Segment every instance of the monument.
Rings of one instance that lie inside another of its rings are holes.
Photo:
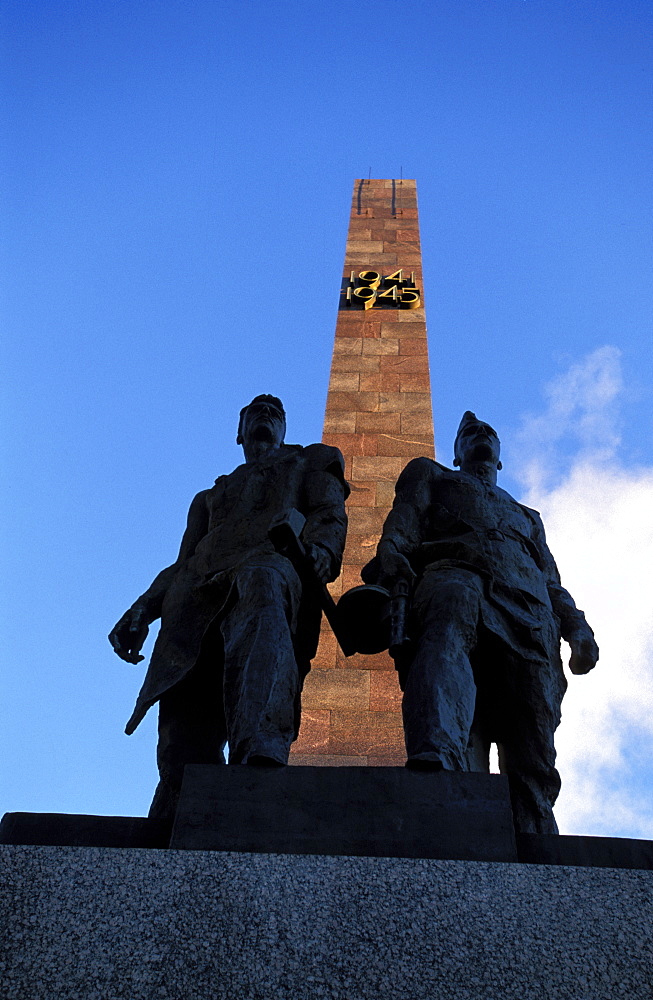
[[[360,571],[372,555],[394,496],[394,485],[405,464],[414,456],[435,457],[416,180],[356,179],[353,189],[322,442],[339,448],[345,459],[345,475],[352,488],[347,503],[349,523],[341,574],[329,588],[335,598],[361,582]],[[394,665],[387,652],[345,657],[327,623],[323,623],[318,651],[304,689],[302,728],[289,758],[292,764],[342,766],[404,765],[405,757],[401,715],[401,694]]]
[[[109,638],[116,653],[127,662],[138,663],[149,625],[160,616],[161,626],[145,681],[126,731],[132,734],[151,705],[159,702],[159,738],[157,756],[160,779],[150,811],[151,818],[173,820],[186,764],[224,764],[224,744],[229,743],[229,763],[266,766],[284,765],[299,728],[301,688],[316,648],[320,617],[319,586],[337,577],[346,534],[344,462],[338,449],[321,443],[306,447],[285,444],[286,415],[279,398],[261,394],[241,410],[237,439],[244,451],[245,462],[193,498],[177,561],[162,571],[113,628]],[[276,544],[275,531],[292,513],[300,520],[302,559],[294,561]]]
[[[403,692],[403,712],[408,768],[427,771],[488,769],[489,742],[497,742],[501,772],[508,775],[515,827],[521,833],[557,834],[553,808],[561,783],[555,764],[554,732],[560,721],[560,705],[567,685],[560,656],[560,636],[571,644],[571,673],[586,674],[599,658],[592,630],[562,584],[538,513],[519,503],[497,485],[497,472],[501,469],[499,438],[492,427],[467,410],[460,424],[454,445],[456,473],[427,458],[411,460],[397,481],[395,503],[385,522],[375,558],[362,570],[365,579],[394,589],[400,580],[413,591],[406,641],[398,646],[396,657]]]
[[[649,997],[653,973],[650,910],[653,899],[653,842],[515,832],[506,776],[482,773],[488,738],[503,740],[491,711],[471,721],[471,746],[464,747],[475,687],[486,708],[484,679],[497,680],[496,640],[520,669],[535,650],[549,689],[542,694],[548,724],[555,722],[560,687],[551,620],[531,600],[556,613],[575,650],[572,669],[583,673],[595,660],[593,640],[573,602],[560,586],[536,516],[495,486],[499,443],[491,428],[466,413],[456,449],[462,471],[455,473],[433,462],[433,439],[414,181],[358,180],[355,185],[323,443],[302,448],[283,444],[283,408],[276,397],[257,398],[240,415],[246,462],[195,499],[180,556],[133,606],[112,632],[116,653],[136,663],[148,623],[162,615],[161,639],[131,725],[158,699],[161,705],[161,791],[154,811],[167,819],[7,813],[0,824],[0,975],[6,1000],[72,997],[148,1000],[153,997],[361,1000],[551,996],[596,1000]],[[386,524],[371,578],[415,587],[404,640],[392,643],[398,671],[387,653],[348,656],[325,624],[312,668],[325,580],[336,597],[360,583],[360,571],[373,553]],[[303,720],[290,762],[304,766],[281,768],[297,729],[299,688],[304,675]],[[411,770],[405,764],[398,674],[403,686]],[[345,478],[351,481],[350,528],[339,577],[345,526]],[[437,607],[451,634],[432,636],[430,609]],[[431,665],[437,663],[460,698],[438,689]],[[187,765],[172,835],[170,819],[183,763]],[[436,639],[437,651],[423,666],[424,645]],[[509,706],[528,711],[529,689]],[[233,765],[218,764],[227,738]],[[456,770],[466,752],[476,773]],[[504,553],[508,564],[507,581],[498,570]],[[427,514],[428,531],[413,521]],[[248,681],[235,691],[234,674]],[[260,712],[262,696],[274,710]]]

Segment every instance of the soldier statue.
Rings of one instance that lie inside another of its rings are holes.
[[[500,768],[508,777],[516,827],[520,832],[558,833],[552,810],[561,785],[555,765],[554,735],[566,686],[560,655],[560,636],[571,646],[570,670],[575,674],[586,674],[597,663],[598,651],[591,628],[562,584],[553,558],[547,546],[540,516],[497,486],[500,444],[494,429],[467,410],[462,419],[454,445],[456,472],[424,457],[410,461],[397,482],[394,505],[385,523],[375,559],[362,571],[365,582],[385,585],[392,591],[410,584],[413,597],[407,619],[408,643],[395,642],[394,648],[403,694],[403,714],[408,768],[427,770],[485,770],[490,741],[498,744]]]
[[[284,445],[286,421],[282,401],[271,395],[259,395],[241,411],[237,440],[243,446],[245,462],[194,498],[177,561],[162,571],[120,620],[109,636],[115,652],[127,662],[137,663],[151,622],[161,617],[161,626],[144,684],[125,732],[131,735],[153,703],[159,701],[159,734],[157,756],[160,778],[149,816],[170,819],[174,814],[186,763],[224,763],[224,746],[228,743],[230,764],[279,766],[287,763],[290,747],[299,730],[301,688],[316,650],[321,616],[320,588],[338,576],[346,533],[345,499],[349,491],[340,450],[322,444]],[[306,518],[302,532],[303,564],[294,563],[272,543],[271,527],[294,509]]]

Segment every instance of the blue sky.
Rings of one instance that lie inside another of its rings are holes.
[[[560,737],[566,831],[652,837],[652,584],[645,569],[653,558],[652,202],[653,10],[649,4],[539,0],[381,0],[371,8],[336,2],[18,2],[7,0],[1,16],[3,105],[2,216],[3,438],[3,666],[0,706],[0,810],[144,814],[154,786],[155,714],[129,739],[123,733],[143,672],[115,658],[105,638],[110,626],[176,552],[191,497],[241,460],[234,440],[238,410],[257,392],[280,394],[288,411],[288,440],[308,443],[321,434],[352,183],[356,176],[417,178],[438,458],[447,463],[462,410],[473,409],[498,428],[504,444],[503,487],[541,507],[562,572],[606,650],[597,678],[574,678]]]

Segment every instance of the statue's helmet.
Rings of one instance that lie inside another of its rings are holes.
[[[266,404],[279,413],[283,421],[284,427],[286,423],[286,414],[282,402],[278,397],[268,394],[259,394],[250,401],[246,406],[241,409],[240,413],[236,443],[241,445],[242,441],[242,430],[244,418],[246,413],[250,407],[256,404]]]
[[[477,423],[477,418],[475,413],[471,411],[465,411],[458,427],[456,437],[456,441],[464,429],[469,423]]]
[[[454,442],[454,464],[459,466],[460,462],[458,448],[458,443],[459,439],[469,424],[481,424],[488,428],[495,437],[498,443],[499,439],[497,432],[487,422],[480,420],[473,411],[465,411],[459,425]],[[501,469],[501,464],[499,461],[498,468]]]

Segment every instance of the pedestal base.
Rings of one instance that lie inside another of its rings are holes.
[[[0,847],[0,976],[3,1000],[292,1000],[543,1000],[650,1000],[653,977],[653,946],[650,929],[653,906],[652,872],[458,861],[80,848]]]

